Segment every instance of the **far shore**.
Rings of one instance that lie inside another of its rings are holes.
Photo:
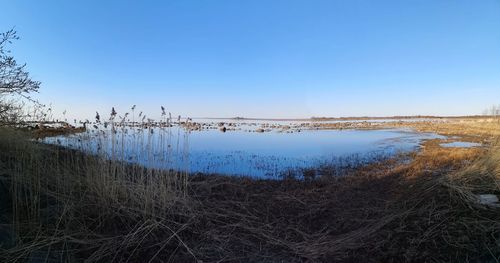
[[[299,118],[276,118],[254,117],[194,117],[191,119],[204,120],[236,120],[269,121],[342,121],[365,120],[383,120],[385,119],[389,120],[406,119],[466,119],[489,118],[495,118],[495,116],[487,115],[466,115],[446,116],[424,115],[405,115],[401,116],[366,116],[334,117],[321,117]]]

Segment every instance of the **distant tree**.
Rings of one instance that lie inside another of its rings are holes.
[[[488,111],[490,111],[490,115],[494,116],[498,116],[499,115],[500,107],[500,106],[496,106],[495,105],[491,106],[490,110]]]
[[[483,111],[483,115],[488,115],[499,119],[498,120],[500,123],[500,104],[498,105],[494,105],[488,108]]]
[[[18,64],[14,57],[10,55],[10,50],[6,48],[8,44],[12,44],[12,41],[19,39],[15,30],[12,29],[0,34],[0,124],[10,123],[19,121],[22,110],[22,104],[18,103],[15,99],[23,98],[29,100],[27,101],[36,102],[29,95],[30,93],[38,91],[41,83],[30,78],[29,74],[26,70],[26,64]]]

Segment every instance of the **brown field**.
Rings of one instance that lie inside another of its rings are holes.
[[[322,123],[320,122],[312,125],[313,128],[324,129],[345,129],[349,128],[364,129],[402,128],[411,128],[423,132],[432,132],[444,135],[453,136],[467,136],[468,138],[472,138],[484,140],[489,140],[497,138],[500,134],[500,118],[482,117],[472,117],[468,118],[464,117],[458,118],[434,118],[421,121],[417,121],[381,122],[372,122],[368,121],[358,122]]]

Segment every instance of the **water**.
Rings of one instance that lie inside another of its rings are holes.
[[[186,169],[194,173],[211,173],[271,178],[279,178],[284,172],[328,165],[349,165],[363,163],[382,157],[387,157],[398,153],[415,150],[424,139],[442,138],[438,135],[427,133],[418,133],[403,129],[371,130],[305,130],[289,132],[281,132],[277,129],[269,132],[259,133],[240,130],[224,132],[214,129],[190,132],[178,127],[162,129],[153,127],[152,133],[146,129],[129,128],[125,133],[119,132],[114,135],[108,130],[93,130],[86,133],[64,137],[46,138],[44,142],[58,144],[94,153],[104,154],[109,158],[116,158],[152,167],[168,169]]]
[[[446,143],[440,144],[440,146],[448,148],[452,148],[459,147],[463,148],[478,147],[482,145],[479,143],[467,142],[455,141],[457,142]]]
[[[336,119],[332,120],[310,119],[299,119],[295,120],[291,119],[290,120],[284,119],[267,120],[263,119],[234,119],[226,118],[228,119],[221,118],[217,119],[205,118],[195,118],[194,121],[205,123],[210,123],[215,124],[221,122],[230,123],[234,123],[239,126],[260,125],[264,124],[277,125],[287,125],[292,126],[300,124],[309,124],[322,123],[326,124],[333,123],[360,123],[364,122],[375,123],[383,123],[406,122],[422,122],[426,121],[441,122],[445,122],[448,120],[446,119],[420,118],[409,118],[375,119]]]

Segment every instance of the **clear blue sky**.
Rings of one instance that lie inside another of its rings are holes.
[[[438,115],[480,114],[485,107],[500,103],[500,0],[494,0],[392,0],[299,1],[289,0],[237,1],[233,0],[177,1],[0,1],[0,32],[15,27],[22,39],[12,45],[13,52],[19,61],[26,62],[34,77],[44,83],[38,98],[47,103],[52,102],[57,113],[68,110],[68,116],[93,118],[96,109],[107,114],[114,105],[121,114],[134,104],[153,116],[158,116],[162,104],[172,113],[200,117],[206,116],[285,117],[434,114]]]

